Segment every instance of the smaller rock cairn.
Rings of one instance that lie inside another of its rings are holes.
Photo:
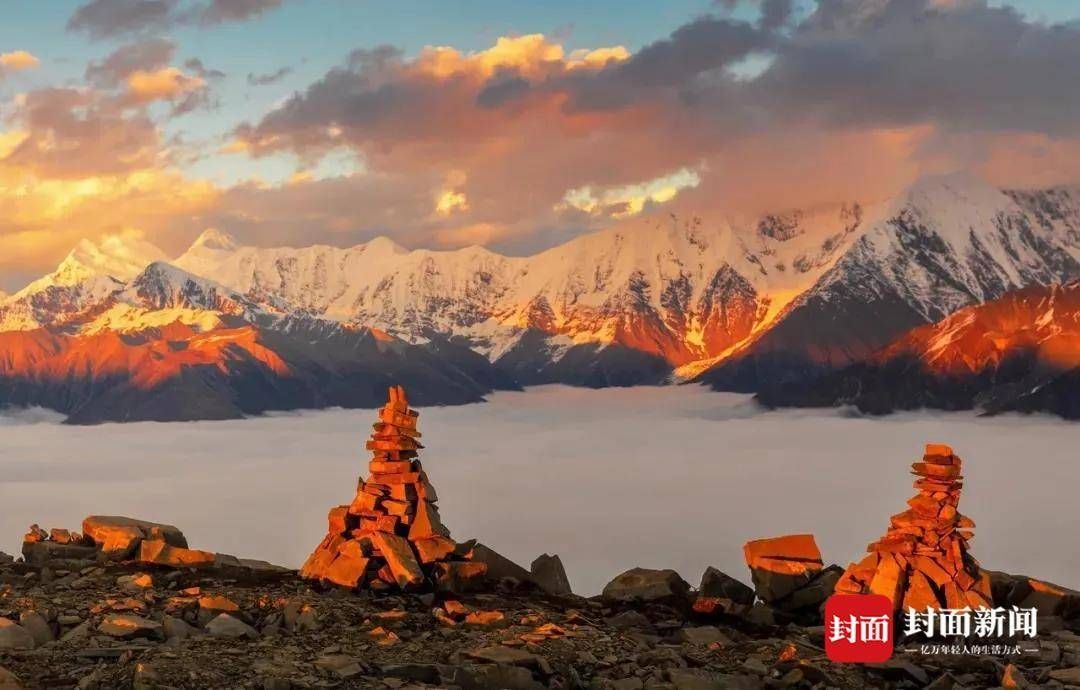
[[[403,590],[416,591],[433,585],[440,589],[455,591],[468,588],[484,578],[488,567],[483,563],[466,560],[472,545],[457,545],[441,522],[436,502],[437,496],[418,458],[420,433],[417,429],[418,412],[409,408],[404,388],[397,386],[389,388],[389,400],[381,410],[366,448],[374,453],[369,465],[370,475],[367,480],[360,479],[353,503],[330,509],[328,533],[299,571],[303,578],[348,588],[386,589],[395,586]]]
[[[894,610],[924,611],[929,608],[988,608],[992,600],[990,578],[968,552],[968,542],[973,536],[974,522],[957,511],[962,485],[961,460],[948,445],[927,444],[922,462],[912,463],[912,473],[918,477],[914,483],[918,493],[907,501],[909,509],[891,517],[890,526],[884,537],[868,546],[869,555],[857,564],[850,564],[836,585],[836,593],[868,593],[885,595],[893,602]]]

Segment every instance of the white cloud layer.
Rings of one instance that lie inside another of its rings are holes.
[[[560,553],[576,591],[593,595],[614,575],[631,566],[673,567],[695,585],[707,564],[749,581],[740,548],[747,539],[800,532],[814,532],[826,560],[844,565],[861,557],[867,543],[877,539],[913,492],[908,468],[929,441],[950,443],[965,462],[965,487],[960,509],[978,523],[972,552],[985,567],[1024,573],[1074,587],[1080,586],[1080,552],[1071,547],[1080,513],[1074,498],[1080,467],[1075,461],[1080,426],[1045,417],[977,419],[967,414],[905,414],[874,420],[817,411],[764,413],[739,396],[690,387],[589,390],[546,386],[523,393],[498,393],[488,404],[421,410],[425,466],[440,494],[443,518],[457,539],[476,537],[526,566],[541,551]],[[373,417],[372,412],[331,410],[240,421],[59,427],[48,413],[25,413],[0,420],[5,439],[0,451],[0,550],[15,552],[29,523],[77,528],[85,514],[125,514],[174,523],[185,531],[194,546],[297,566],[324,535],[326,510],[351,499],[357,476],[367,469],[362,443]]]

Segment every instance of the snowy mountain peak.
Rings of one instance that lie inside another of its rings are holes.
[[[964,172],[956,172],[946,174],[926,175],[918,179],[896,198],[894,208],[898,210],[903,207],[919,209],[925,213],[935,215],[952,210],[976,210],[982,218],[1009,210],[1011,206],[1009,197],[1000,190],[990,185],[983,180]]]
[[[401,254],[408,253],[408,250],[392,240],[388,237],[384,236],[378,236],[365,243],[364,246],[366,250],[379,253]]]
[[[164,252],[137,234],[126,233],[118,235],[107,235],[97,243],[87,239],[82,239],[61,264],[61,268],[73,269],[78,266],[93,274],[110,276],[118,280],[127,280],[135,276],[150,262],[167,259]]]
[[[236,249],[238,244],[233,236],[227,233],[214,228],[208,228],[201,233],[192,244],[189,251],[199,248],[205,248],[209,250],[230,251]]]
[[[233,291],[208,279],[197,276],[164,261],[157,261],[150,264],[137,276],[128,285],[118,296],[118,300],[139,303],[146,307],[160,309],[179,306],[209,309],[221,309],[224,302],[241,304],[245,307],[249,306],[248,301]],[[234,308],[225,311],[236,312]]]

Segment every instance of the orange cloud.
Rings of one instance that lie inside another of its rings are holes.
[[[18,71],[36,67],[40,64],[40,60],[29,52],[23,50],[11,51],[13,52],[0,53],[0,72],[7,71]]]
[[[10,53],[0,53],[0,71],[12,71],[14,72],[25,69],[30,69],[41,64],[41,60],[25,51],[13,51]]]
[[[164,170],[145,170],[127,174],[66,179],[42,177],[26,171],[0,168],[0,233],[5,250],[0,256],[0,269],[47,270],[80,239],[136,229],[153,240],[172,227],[177,218],[191,217],[210,209],[218,196],[218,190],[205,181],[190,180],[176,172]]]
[[[165,67],[160,69],[150,71],[138,70],[131,73],[126,80],[127,92],[135,102],[144,103],[159,100],[174,100],[206,87],[206,83],[203,79],[186,75],[180,70],[174,67]]]
[[[622,46],[607,47],[596,50],[577,51],[568,58],[562,45],[551,41],[541,33],[513,37],[499,37],[493,46],[487,49],[471,53],[463,53],[451,47],[426,47],[416,59],[412,67],[417,73],[441,79],[459,76],[467,76],[480,80],[488,79],[501,70],[515,70],[518,74],[528,77],[538,77],[575,67],[602,67],[610,61],[626,60],[630,53]]]

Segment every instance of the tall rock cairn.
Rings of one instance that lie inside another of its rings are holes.
[[[924,611],[929,608],[981,608],[991,606],[990,578],[968,552],[968,542],[973,536],[974,522],[957,511],[962,486],[961,461],[947,445],[927,444],[922,462],[912,463],[912,473],[917,476],[914,486],[919,492],[907,501],[909,509],[891,517],[889,529],[882,538],[868,546],[869,555],[857,564],[850,564],[836,585],[836,593],[880,594],[889,597],[895,610]]]
[[[438,586],[447,589],[459,589],[462,583],[482,578],[486,570],[484,564],[463,561],[467,548],[459,548],[441,522],[436,502],[437,496],[418,458],[420,434],[417,429],[418,412],[409,408],[404,389],[397,386],[389,388],[389,400],[380,411],[366,448],[372,452],[367,480],[360,479],[353,503],[330,509],[328,533],[299,571],[303,578],[350,588],[388,589],[394,587],[413,591]]]

